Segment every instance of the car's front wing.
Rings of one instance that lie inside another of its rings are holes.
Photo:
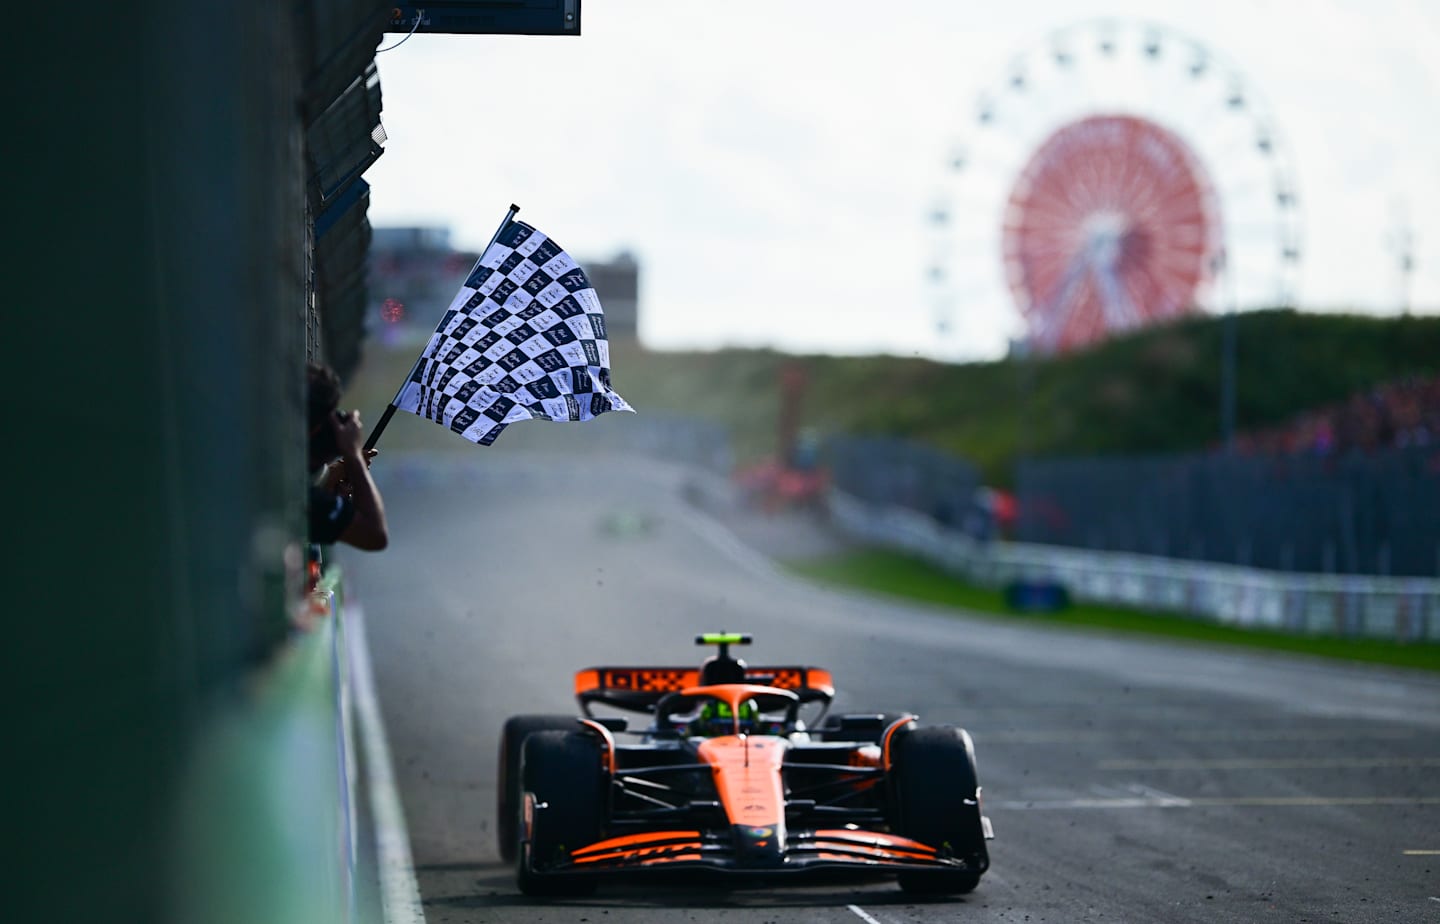
[[[568,860],[545,870],[557,873],[606,872],[686,868],[760,874],[831,868],[868,868],[872,870],[968,870],[966,859],[948,856],[935,848],[898,835],[847,828],[834,829],[805,829],[789,833],[783,850],[763,860],[737,848],[729,832],[703,832],[691,830],[655,831],[608,839],[570,852]]]

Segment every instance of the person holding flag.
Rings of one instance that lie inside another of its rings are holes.
[[[339,541],[367,550],[382,550],[389,542],[383,502],[367,467],[377,441],[397,409],[437,422],[478,445],[491,445],[507,425],[523,420],[583,421],[612,410],[634,412],[610,384],[609,349],[601,304],[583,269],[551,238],[515,218],[519,206],[514,205],[467,278],[362,449],[359,414],[338,412],[339,382],[332,370],[312,364],[309,374],[310,463],[312,472],[330,465],[311,487],[311,542],[325,544]]]
[[[312,362],[307,365],[308,465],[312,478],[309,495],[309,533],[312,544],[329,545],[338,541],[368,551],[380,551],[388,546],[388,526],[381,495],[369,472],[369,462],[375,453],[361,448],[363,428],[357,411],[339,411],[340,384],[338,376],[329,367]]]

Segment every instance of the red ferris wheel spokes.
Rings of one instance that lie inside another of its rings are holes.
[[[1003,244],[1008,282],[1030,328],[1032,343],[1045,351],[1064,351],[1088,344],[1114,333],[1194,310],[1199,289],[1209,279],[1221,242],[1217,207],[1209,180],[1197,159],[1177,136],[1152,122],[1132,116],[1092,116],[1060,128],[1041,145],[1025,167],[1009,198],[1003,226]]]

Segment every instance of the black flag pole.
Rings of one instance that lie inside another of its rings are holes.
[[[397,409],[397,405],[406,387],[414,376],[424,357],[423,349],[398,389],[394,398],[388,405],[365,443],[364,450],[367,452],[373,449]],[[488,244],[481,251],[476,263],[465,277],[467,281],[479,267],[489,249],[500,237],[519,211],[520,207],[512,203],[506,216]]]

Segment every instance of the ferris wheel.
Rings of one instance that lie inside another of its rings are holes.
[[[1044,352],[1072,350],[1121,331],[1195,311],[1291,305],[1301,260],[1300,213],[1293,166],[1273,114],[1237,68],[1195,40],[1153,24],[1101,21],[1083,23],[1055,32],[1013,57],[999,79],[959,120],[930,220],[934,250],[928,272],[937,329],[947,352],[976,354],[1007,340]]]

